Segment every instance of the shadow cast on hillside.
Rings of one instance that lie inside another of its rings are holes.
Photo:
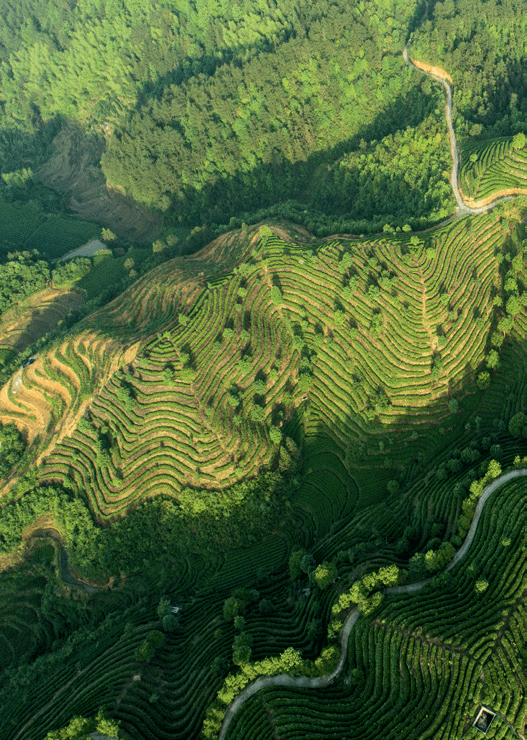
[[[183,198],[174,202],[174,208],[165,214],[166,223],[178,224],[181,217],[190,223],[227,223],[231,218],[266,208],[287,200],[296,200],[305,209],[317,209],[331,216],[336,215],[328,201],[326,210],[315,202],[313,179],[319,177],[319,168],[328,168],[340,160],[346,153],[359,150],[362,141],[380,140],[384,137],[420,124],[434,111],[437,105],[437,95],[425,96],[420,89],[420,80],[416,79],[416,84],[407,94],[398,98],[356,135],[334,147],[313,153],[304,161],[292,162],[274,150],[269,164],[260,164],[248,173],[241,172],[227,178],[220,178],[198,190],[190,187],[186,188]],[[341,207],[338,216],[345,212]]]
[[[44,213],[52,212],[96,222],[112,230],[119,236],[134,241],[151,243],[161,228],[161,216],[108,184],[100,166],[101,156],[105,148],[104,135],[86,131],[81,124],[66,119],[59,115],[49,121],[32,134],[9,129],[0,129],[0,153],[2,160],[1,172],[8,173],[30,168],[34,176],[21,187],[8,187],[0,179],[0,200],[35,204]]]

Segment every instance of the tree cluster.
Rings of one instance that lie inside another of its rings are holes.
[[[3,425],[0,421],[0,478],[6,477],[12,468],[21,458],[24,452],[26,444],[21,434],[13,423]]]
[[[38,253],[16,252],[9,255],[8,260],[5,264],[0,264],[0,314],[22,300],[45,287],[50,278],[50,272],[47,262],[39,259]]]
[[[480,5],[471,0],[444,0],[431,6],[429,17],[412,36],[409,45],[415,58],[441,67],[451,74],[455,82],[456,126],[464,135],[473,139],[509,135],[527,131],[527,81],[524,74],[525,57],[524,34],[521,30],[525,9],[522,0],[488,0]]]

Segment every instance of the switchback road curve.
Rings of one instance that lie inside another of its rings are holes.
[[[255,680],[246,687],[227,708],[219,735],[219,740],[225,740],[231,722],[235,714],[247,700],[261,689],[265,687],[277,686],[316,689],[325,687],[331,684],[341,672],[347,657],[349,637],[353,628],[359,619],[360,614],[357,607],[349,612],[344,622],[340,635],[340,657],[337,665],[331,673],[318,677],[313,678],[283,674],[272,676],[264,676]],[[453,569],[467,554],[473,542],[484,507],[493,493],[504,484],[516,478],[527,476],[527,468],[506,472],[497,478],[486,487],[478,501],[472,522],[464,542],[452,560],[442,572],[447,572]],[[406,585],[385,588],[381,591],[386,594],[408,594],[418,592],[433,580],[431,578],[420,582]]]

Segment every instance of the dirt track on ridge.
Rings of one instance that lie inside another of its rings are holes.
[[[467,214],[478,214],[486,212],[500,203],[511,200],[517,192],[511,194],[511,188],[498,191],[491,196],[480,201],[466,200],[463,195],[459,186],[459,154],[452,122],[452,88],[450,83],[453,83],[451,76],[444,70],[410,58],[408,54],[408,46],[406,45],[403,51],[403,57],[406,64],[415,68],[434,79],[444,86],[446,91],[446,99],[445,116],[449,133],[450,145],[453,164],[450,180],[452,189],[457,202],[460,215]],[[527,192],[520,189],[512,189],[514,191]]]

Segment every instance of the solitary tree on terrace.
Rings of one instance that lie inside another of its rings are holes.
[[[318,565],[314,572],[314,578],[319,588],[324,589],[330,585],[337,576],[338,571],[336,565],[327,561],[325,561]]]
[[[520,132],[515,135],[513,139],[512,144],[513,149],[520,149],[525,147],[527,143],[527,138],[524,132]]]

